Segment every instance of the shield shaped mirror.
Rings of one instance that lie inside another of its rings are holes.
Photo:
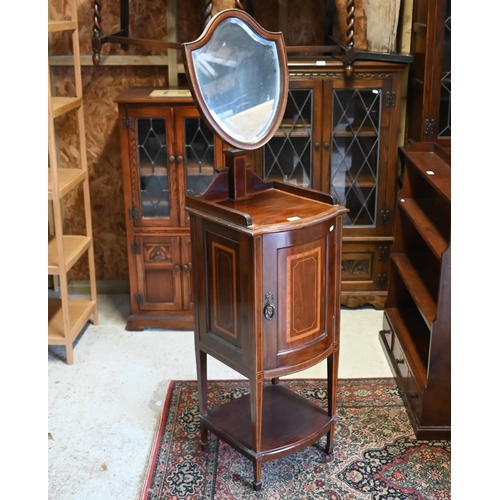
[[[188,80],[195,100],[200,111],[216,134],[233,147],[249,150],[258,148],[264,144],[274,135],[280,124],[285,110],[288,91],[288,79],[286,53],[282,34],[265,31],[248,13],[238,9],[229,9],[219,13],[211,19],[201,36],[195,41],[183,44],[183,52]]]

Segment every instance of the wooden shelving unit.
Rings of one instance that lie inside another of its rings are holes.
[[[58,278],[59,298],[48,298],[48,345],[64,345],[66,349],[66,362],[73,365],[73,342],[90,319],[96,324],[98,320],[96,284],[91,218],[90,194],[86,150],[79,44],[76,0],[70,0],[70,20],[48,21],[49,39],[52,34],[67,32],[71,34],[74,60],[75,96],[55,96],[53,88],[55,83],[52,78],[50,64],[48,68],[48,149],[49,158],[48,181],[49,219],[50,233],[48,237],[48,274]],[[78,132],[77,142],[79,149],[79,164],[69,168],[61,166],[58,148],[59,140],[57,129],[57,118],[75,112]],[[63,213],[64,196],[81,186],[83,190],[83,205],[85,224],[84,235],[65,234],[65,223]],[[69,297],[67,272],[86,254],[88,261],[90,292],[90,298],[86,299]]]
[[[437,143],[413,143],[403,151],[404,161],[404,174],[403,187],[399,193],[396,215],[395,239],[390,256],[390,269],[387,300],[384,313],[384,326],[380,334],[380,340],[403,395],[417,439],[449,439],[451,435],[451,231],[451,162],[449,153]]]

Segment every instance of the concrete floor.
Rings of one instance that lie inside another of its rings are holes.
[[[152,329],[141,332],[131,332],[124,330],[129,309],[129,295],[98,295],[99,322],[97,326],[89,324],[76,341],[74,349],[74,365],[68,366],[65,361],[65,348],[57,346],[48,346],[48,499],[55,500],[138,500],[146,472],[151,448],[170,380],[195,380],[196,376],[193,333]],[[382,326],[382,312],[369,307],[358,309],[342,309],[339,377],[344,378],[385,377],[392,376],[378,340],[378,333]],[[209,379],[223,379],[242,378],[239,374],[209,357]],[[325,362],[292,376],[296,378],[326,378]]]

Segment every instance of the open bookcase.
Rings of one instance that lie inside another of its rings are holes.
[[[450,154],[435,143],[411,143],[409,147],[403,150],[404,173],[403,186],[398,196],[394,245],[391,250],[388,295],[384,313],[384,327],[380,334],[382,345],[402,392],[417,439],[448,439],[451,435],[451,194],[451,167]]]
[[[60,36],[66,33],[71,37],[74,61],[74,95],[56,95],[56,85],[49,64],[48,71],[48,150],[49,158],[48,181],[49,219],[48,254],[48,275],[54,276],[55,288],[58,288],[58,297],[48,297],[48,345],[64,345],[66,349],[66,362],[73,365],[73,342],[91,318],[94,324],[98,322],[95,270],[91,219],[90,196],[86,151],[81,74],[76,0],[70,0],[70,18],[66,20],[48,21],[49,44],[52,36]],[[63,165],[59,151],[61,145],[58,130],[58,119],[72,113],[76,121],[78,158],[71,166]],[[83,190],[84,231],[80,234],[66,234],[64,214],[64,197],[77,188]],[[78,261],[86,256],[88,260],[90,291],[90,298],[71,298],[68,289],[68,274]]]

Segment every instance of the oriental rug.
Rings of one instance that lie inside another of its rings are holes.
[[[253,469],[250,461],[210,433],[210,448],[208,454],[200,450],[199,443],[198,394],[195,381],[174,381],[170,384],[140,500],[202,499],[227,500],[300,500],[310,499],[333,500],[451,500],[451,441],[416,441],[399,390],[393,378],[374,379],[339,379],[337,415],[333,454],[329,455],[324,452],[325,436],[313,445],[292,455],[262,464],[262,491],[256,492],[252,489]],[[209,381],[209,408],[248,393],[248,381]],[[326,409],[326,380],[290,380],[282,379],[281,383]]]

